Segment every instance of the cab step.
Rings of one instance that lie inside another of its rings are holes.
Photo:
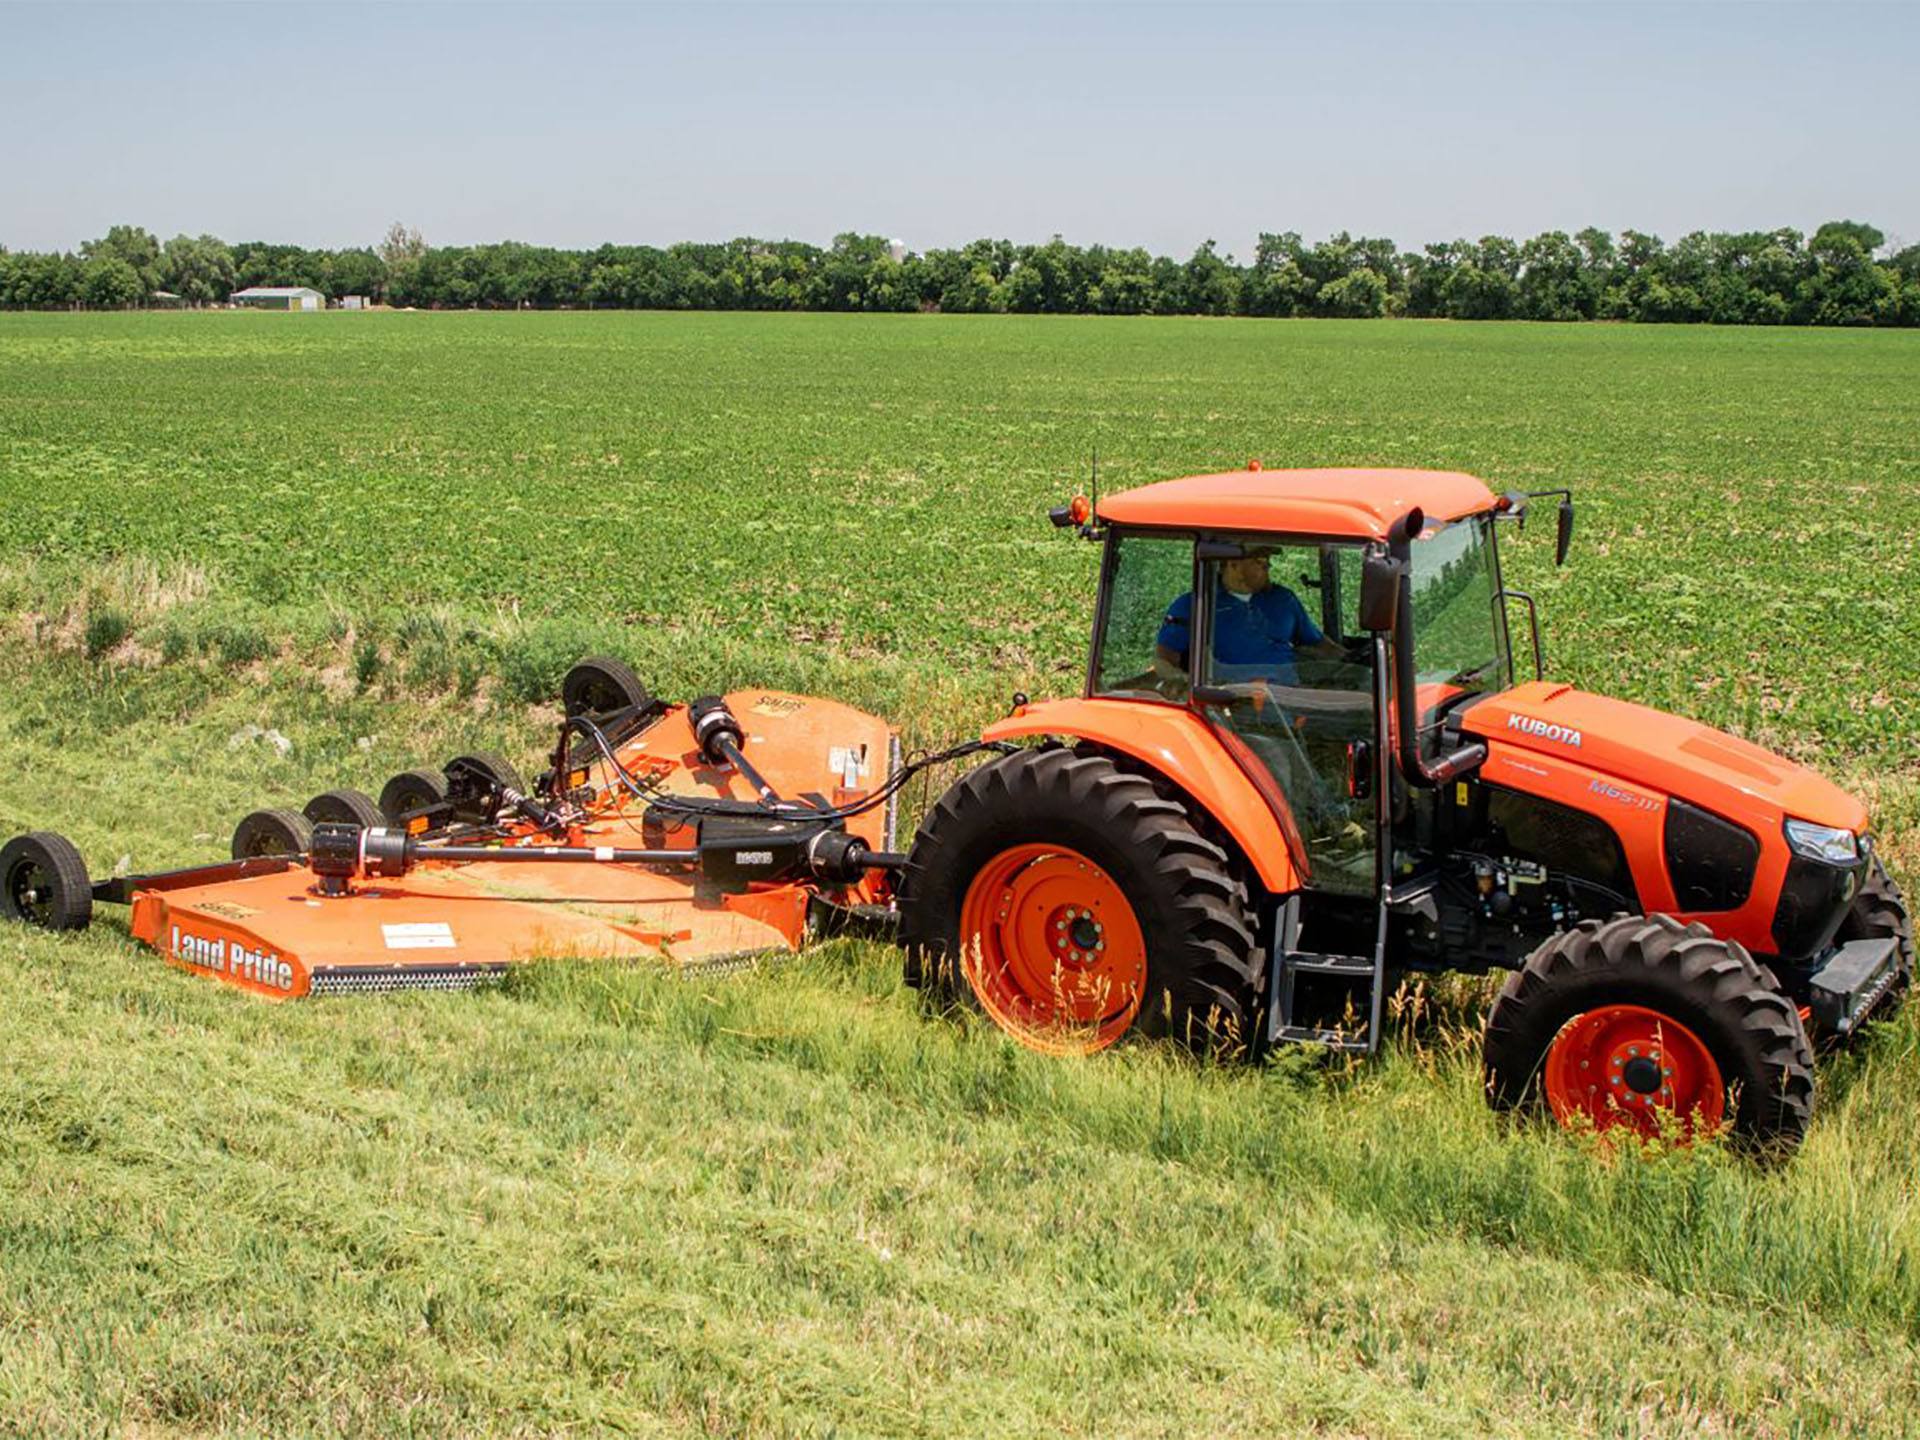
[[[1299,949],[1301,900],[1297,895],[1284,898],[1276,912],[1273,941],[1269,950],[1268,1005],[1264,1035],[1266,1047],[1288,1044],[1320,1045],[1343,1053],[1372,1054],[1379,1048],[1386,935],[1385,908],[1381,912],[1372,955],[1332,954]],[[1327,1024],[1329,1019],[1344,1019],[1345,1024]]]
[[[1319,1045],[1341,1053],[1368,1054],[1373,1048],[1366,1036],[1336,1029],[1324,1029],[1317,1027],[1284,1025],[1279,1027],[1272,1037],[1275,1042],[1285,1044]]]

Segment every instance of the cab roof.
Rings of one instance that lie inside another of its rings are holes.
[[[1384,539],[1391,524],[1417,505],[1430,522],[1445,522],[1494,507],[1494,495],[1483,481],[1462,473],[1414,469],[1306,468],[1269,470],[1253,469],[1157,482],[1101,499],[1096,510],[1100,519],[1111,523],[1172,528],[1265,532]]]

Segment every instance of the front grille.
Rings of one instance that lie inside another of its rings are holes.
[[[1836,866],[1794,854],[1782,886],[1771,930],[1781,960],[1804,963],[1827,951],[1859,890],[1866,866],[1864,859],[1851,866]]]
[[[1669,801],[1664,828],[1664,847],[1667,870],[1681,912],[1733,911],[1748,902],[1760,853],[1760,842],[1751,832],[1704,809],[1675,798]]]

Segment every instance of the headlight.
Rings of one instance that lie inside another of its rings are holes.
[[[1785,834],[1791,848],[1800,856],[1834,865],[1851,865],[1860,858],[1859,842],[1853,832],[1842,828],[1829,827],[1795,819],[1785,821]]]

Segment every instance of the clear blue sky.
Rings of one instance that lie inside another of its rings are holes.
[[[983,236],[1142,245],[1182,256],[1209,236],[1245,258],[1260,230],[1386,234],[1406,245],[1493,232],[1523,237],[1547,228],[1742,229],[1855,217],[1920,242],[1920,5],[891,5],[25,5],[0,3],[0,244],[69,248],[117,223],[329,246],[374,242],[394,218],[418,226],[434,244],[511,238],[566,246],[755,236],[825,241],[844,228],[902,237],[917,250]]]

